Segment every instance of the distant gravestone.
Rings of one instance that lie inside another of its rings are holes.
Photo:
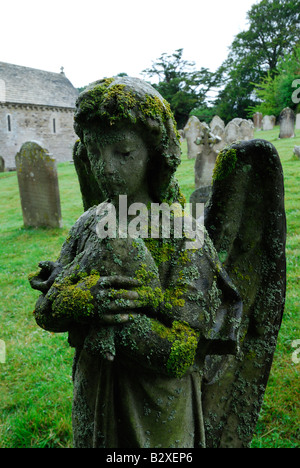
[[[24,223],[25,226],[40,227],[62,227],[60,199],[56,163],[54,158],[43,148],[38,144],[34,142],[26,142],[21,148],[20,152],[15,156],[16,163],[20,196]]]
[[[1,155],[0,158],[0,172],[4,172],[5,170],[5,161],[3,157]]]
[[[225,128],[225,124],[223,120],[218,116],[214,116],[211,122],[210,123],[210,128],[212,132],[212,133],[216,134],[216,132],[214,131],[217,126],[218,130],[219,128],[223,129],[224,132]]]
[[[239,118],[236,118],[229,122],[225,128],[224,139],[227,145],[237,141],[248,141],[254,139],[254,125],[252,121],[247,120]]]
[[[272,115],[266,115],[263,117],[262,126],[264,131],[272,130],[274,128],[276,121],[276,117]]]
[[[191,116],[188,121],[185,127],[184,128],[184,133],[187,143],[187,151],[188,159],[192,159],[196,158],[197,154],[200,151],[195,143],[195,140],[200,136],[201,130],[201,123],[197,117],[195,116]]]
[[[295,146],[294,148],[294,152],[295,156],[297,156],[300,160],[300,146]]]
[[[195,163],[195,188],[206,186],[211,184],[212,180],[212,175],[218,152],[214,149],[214,145],[220,142],[221,138],[215,135],[210,131],[210,127],[206,124],[202,124],[201,136],[196,139],[196,144],[201,146],[201,151],[198,152]]]
[[[280,131],[279,138],[291,138],[295,136],[295,121],[296,119],[295,114],[292,109],[288,108],[285,108],[281,113],[279,119],[280,127]]]
[[[210,124],[210,128],[213,135],[220,137],[220,141],[215,144],[213,148],[214,148],[214,150],[218,152],[223,149],[226,145],[224,141],[225,124],[223,120],[218,116],[215,116],[212,120]]]
[[[256,130],[261,130],[262,128],[262,126],[263,116],[261,112],[257,112],[253,115],[253,119],[254,127]]]
[[[196,219],[201,219],[204,214],[204,210],[205,209],[201,210],[201,205],[202,205],[204,209],[204,205],[208,202],[211,193],[212,187],[212,185],[208,185],[206,186],[200,187],[195,190],[191,195],[189,200],[191,211],[191,215]]]
[[[300,130],[300,114],[297,114],[296,117],[296,130]]]

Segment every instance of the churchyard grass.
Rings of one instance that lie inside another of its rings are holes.
[[[0,222],[0,338],[6,345],[6,363],[0,363],[0,448],[45,447],[72,447],[71,415],[72,395],[72,385],[71,376],[73,351],[67,344],[67,334],[55,334],[44,331],[36,325],[32,315],[33,308],[39,293],[30,288],[27,278],[28,274],[36,270],[39,261],[56,258],[71,226],[83,212],[79,187],[73,164],[58,164],[59,183],[62,209],[63,229],[24,229],[20,205],[16,173],[0,173]],[[293,340],[300,340],[300,321],[299,317],[300,303],[300,197],[299,193],[300,179],[300,160],[293,158],[293,147],[300,144],[300,130],[296,139],[278,140],[279,128],[275,129],[267,132],[256,132],[256,137],[266,139],[275,145],[279,152],[284,168],[288,232],[287,247],[287,267],[288,281],[285,313],[263,406],[252,445],[256,448],[292,448],[300,446],[299,367],[293,358],[295,350],[292,346]],[[176,173],[187,202],[194,189],[194,160],[187,160],[186,144],[182,143],[182,163]]]

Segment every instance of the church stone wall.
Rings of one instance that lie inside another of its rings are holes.
[[[58,162],[72,161],[72,149],[77,137],[73,129],[74,113],[73,109],[63,108],[57,108],[49,106],[43,106],[15,104],[0,103],[0,155],[4,158],[6,168],[15,168],[15,155],[19,152],[22,145],[28,141],[35,141],[48,150]]]

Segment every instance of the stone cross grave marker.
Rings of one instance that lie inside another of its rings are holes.
[[[220,142],[221,138],[211,132],[210,127],[206,124],[202,124],[201,134],[195,141],[196,145],[203,145],[202,150],[198,152],[197,157],[195,163],[195,188],[211,185],[212,175],[216,160],[217,156],[217,152],[214,150],[213,146]]]
[[[43,148],[35,142],[27,142],[22,145],[20,152],[15,157],[16,163],[20,196],[24,223],[25,227],[62,227],[60,197],[59,192],[58,179],[55,159]]]

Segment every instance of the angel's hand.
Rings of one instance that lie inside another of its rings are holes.
[[[139,281],[129,277],[121,276],[107,276],[100,279],[97,285],[96,301],[97,303],[99,315],[99,322],[112,325],[126,323],[139,313],[142,306],[138,292],[133,290],[140,285]]]
[[[41,269],[39,273],[29,278],[29,281],[32,288],[40,291],[45,295],[49,290],[53,284],[55,280],[62,270],[61,265],[57,262],[46,261],[38,263]]]

